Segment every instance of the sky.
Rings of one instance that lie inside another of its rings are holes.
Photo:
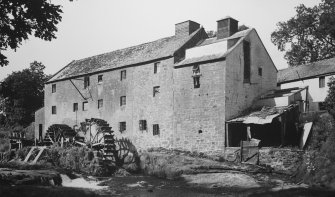
[[[270,35],[275,29],[278,22],[286,21],[296,14],[295,7],[302,3],[308,6],[317,5],[322,0],[163,0],[75,0],[71,2],[67,0],[51,0],[52,3],[61,4],[63,8],[62,21],[58,26],[57,38],[49,42],[38,39],[32,36],[21,45],[16,51],[8,50],[4,52],[10,62],[8,66],[4,67],[0,67],[0,81],[13,72],[27,68],[35,60],[41,62],[46,66],[45,73],[50,74],[54,74],[73,60],[76,60],[111,51],[128,47],[174,35],[174,24],[188,20],[192,20],[202,25],[206,31],[212,30],[216,30],[216,21],[229,15],[239,21],[239,25],[244,25],[255,28],[264,44],[278,70],[288,66],[284,56],[271,41]]]

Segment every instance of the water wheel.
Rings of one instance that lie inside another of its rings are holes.
[[[76,134],[76,133],[72,128],[67,125],[63,124],[52,124],[48,129],[45,136],[44,141],[45,145],[47,145],[58,144],[62,146],[64,142],[68,142],[71,143]]]
[[[93,149],[99,151],[103,157],[102,159],[105,161],[113,161],[114,159],[114,155],[116,150],[115,145],[115,141],[113,132],[114,132],[107,122],[105,120],[94,118],[90,118],[92,119],[86,119],[84,123],[83,121],[81,124],[81,132],[80,137],[76,136],[76,143],[79,144],[84,144],[84,143]]]

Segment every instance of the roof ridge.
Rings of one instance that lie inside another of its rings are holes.
[[[95,55],[80,59],[74,61],[83,61],[88,59],[97,57],[101,56],[115,52],[129,49],[138,47],[144,45],[145,45],[156,42],[160,40],[162,40],[175,37],[176,36],[171,36],[162,38],[152,41],[143,43],[136,45],[131,46],[119,49],[118,49],[111,51]]]
[[[302,67],[306,67],[321,63],[322,62],[328,61],[334,59],[335,61],[335,57],[330,58],[316,61],[315,62],[311,62],[303,64],[302,64],[295,66],[289,66],[288,68],[280,69],[279,71],[289,70],[298,68]]]

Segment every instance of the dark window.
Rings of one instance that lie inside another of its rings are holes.
[[[120,106],[126,105],[126,96],[121,96],[120,99]]]
[[[121,133],[125,131],[126,129],[126,122],[119,122],[119,130]]]
[[[52,84],[52,93],[55,93],[56,91],[56,84]]]
[[[320,102],[318,103],[319,107],[319,110],[326,110],[325,103],[326,102]]]
[[[82,109],[83,111],[87,111],[88,109],[88,102],[86,101],[82,103]]]
[[[154,74],[158,73],[160,62],[156,62],[155,64],[154,62]]]
[[[52,114],[56,114],[57,113],[56,110],[56,106],[52,106]]]
[[[42,140],[43,126],[42,124],[39,124],[39,138],[38,138],[40,142]]]
[[[84,79],[84,87],[85,89],[90,86],[90,81],[89,76],[85,76]]]
[[[126,79],[126,70],[122,70],[121,73],[121,81]]]
[[[98,109],[102,108],[103,106],[103,99],[99,99],[98,102]]]
[[[79,111],[78,110],[78,103],[73,103],[73,112]]]
[[[250,73],[251,75],[250,71],[251,67],[250,69],[250,43],[248,41],[244,41],[243,43],[244,59],[244,83],[250,83]]]
[[[200,69],[199,65],[194,65],[192,70],[193,72],[193,76],[192,76],[193,78],[194,88],[200,88],[200,75],[201,77]]]
[[[159,125],[160,124],[153,124],[153,135],[159,135],[160,134]]]
[[[142,130],[147,130],[147,124],[146,120],[140,120],[139,123],[139,129]]]
[[[262,68],[258,68],[258,72],[259,76],[262,76]]]
[[[103,75],[98,75],[98,83],[102,83],[103,81]]]
[[[325,86],[325,77],[323,76],[324,77],[319,77],[319,88],[324,88]]]
[[[153,97],[154,97],[158,94],[160,93],[160,86],[156,86],[154,87],[153,88]]]

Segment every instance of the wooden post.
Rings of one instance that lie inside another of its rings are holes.
[[[285,141],[286,125],[286,113],[283,113],[280,118],[281,126],[281,146],[284,146],[285,145]]]
[[[226,141],[225,143],[227,148],[228,147],[230,146],[229,139],[229,132],[228,128],[229,126],[228,125],[230,124],[226,123],[225,122],[225,127]]]

